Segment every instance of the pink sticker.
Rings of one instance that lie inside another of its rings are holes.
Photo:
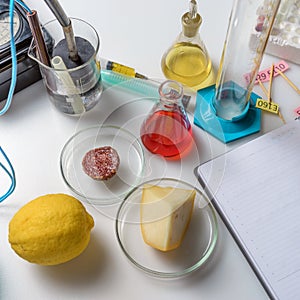
[[[297,116],[300,116],[300,106],[298,107],[295,109],[294,108],[294,112],[295,112]]]
[[[255,84],[258,84],[260,79],[261,82],[266,82],[270,80],[271,68],[271,67],[262,71],[258,72],[256,79]],[[274,69],[273,78],[281,74],[277,71],[279,70],[282,72],[284,72],[289,69],[289,67],[287,63],[283,60],[274,65]],[[250,78],[250,74],[246,74],[245,77],[248,82],[249,82]]]

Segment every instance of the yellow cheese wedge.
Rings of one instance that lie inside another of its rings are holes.
[[[140,209],[141,225],[141,231],[145,243],[156,249],[163,251],[167,251],[175,249],[179,247],[183,239],[190,222],[193,210],[195,196],[196,194],[195,190],[191,190],[169,187],[163,187],[151,185],[144,185],[143,189]]]

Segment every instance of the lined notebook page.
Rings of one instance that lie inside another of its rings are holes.
[[[277,299],[300,299],[300,121],[294,121],[223,155],[200,166],[196,169],[200,180],[207,188],[214,204],[256,272],[270,295]]]

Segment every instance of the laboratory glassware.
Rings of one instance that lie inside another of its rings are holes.
[[[99,50],[100,40],[97,32],[90,24],[80,19],[75,18],[71,18],[78,52],[80,59],[76,61],[70,59],[64,34],[60,24],[57,19],[55,19],[43,25],[44,32],[51,36],[52,40],[49,54],[51,65],[47,65],[42,62],[37,54],[34,42],[32,42],[28,52],[29,57],[38,63],[43,79],[44,84],[48,93],[51,102],[57,110],[68,115],[79,115],[92,109],[100,100],[103,88],[101,76],[101,70],[99,54]]]
[[[207,50],[199,34],[199,29],[202,22],[202,18],[197,11],[197,2],[194,0],[190,0],[190,10],[184,14],[181,19],[182,27],[182,31],[171,46],[164,54],[161,60],[161,68],[166,78],[178,81],[185,85],[197,90],[197,89],[214,83],[214,74],[211,60]]]
[[[270,33],[281,1],[279,0],[234,0],[229,21],[227,32],[215,85],[198,90],[197,94],[196,105],[194,116],[194,124],[202,128],[223,142],[227,143],[246,136],[260,131],[261,123],[261,110],[255,107],[257,99],[261,97],[252,91]],[[259,39],[253,42],[253,35],[258,27],[260,31]]]
[[[280,4],[280,0],[235,0],[232,10],[226,38],[224,45],[221,61],[217,76],[215,90],[215,96],[213,100],[213,104],[217,115],[226,120],[233,120],[244,116],[249,106],[250,97],[268,40],[278,8]],[[257,27],[260,27],[260,35],[256,41],[251,38]]]
[[[165,157],[179,158],[190,149],[193,140],[192,133],[192,128],[185,110],[182,103],[183,89],[181,84],[172,80],[167,80],[160,85],[159,90],[160,99],[153,107],[143,123],[140,130],[141,139],[145,147],[152,153],[161,155]]]

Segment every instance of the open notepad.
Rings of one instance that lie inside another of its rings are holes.
[[[196,174],[218,212],[238,244],[271,298],[285,300],[300,299],[300,121],[296,120],[283,126],[227,153],[199,166],[195,170]]]

